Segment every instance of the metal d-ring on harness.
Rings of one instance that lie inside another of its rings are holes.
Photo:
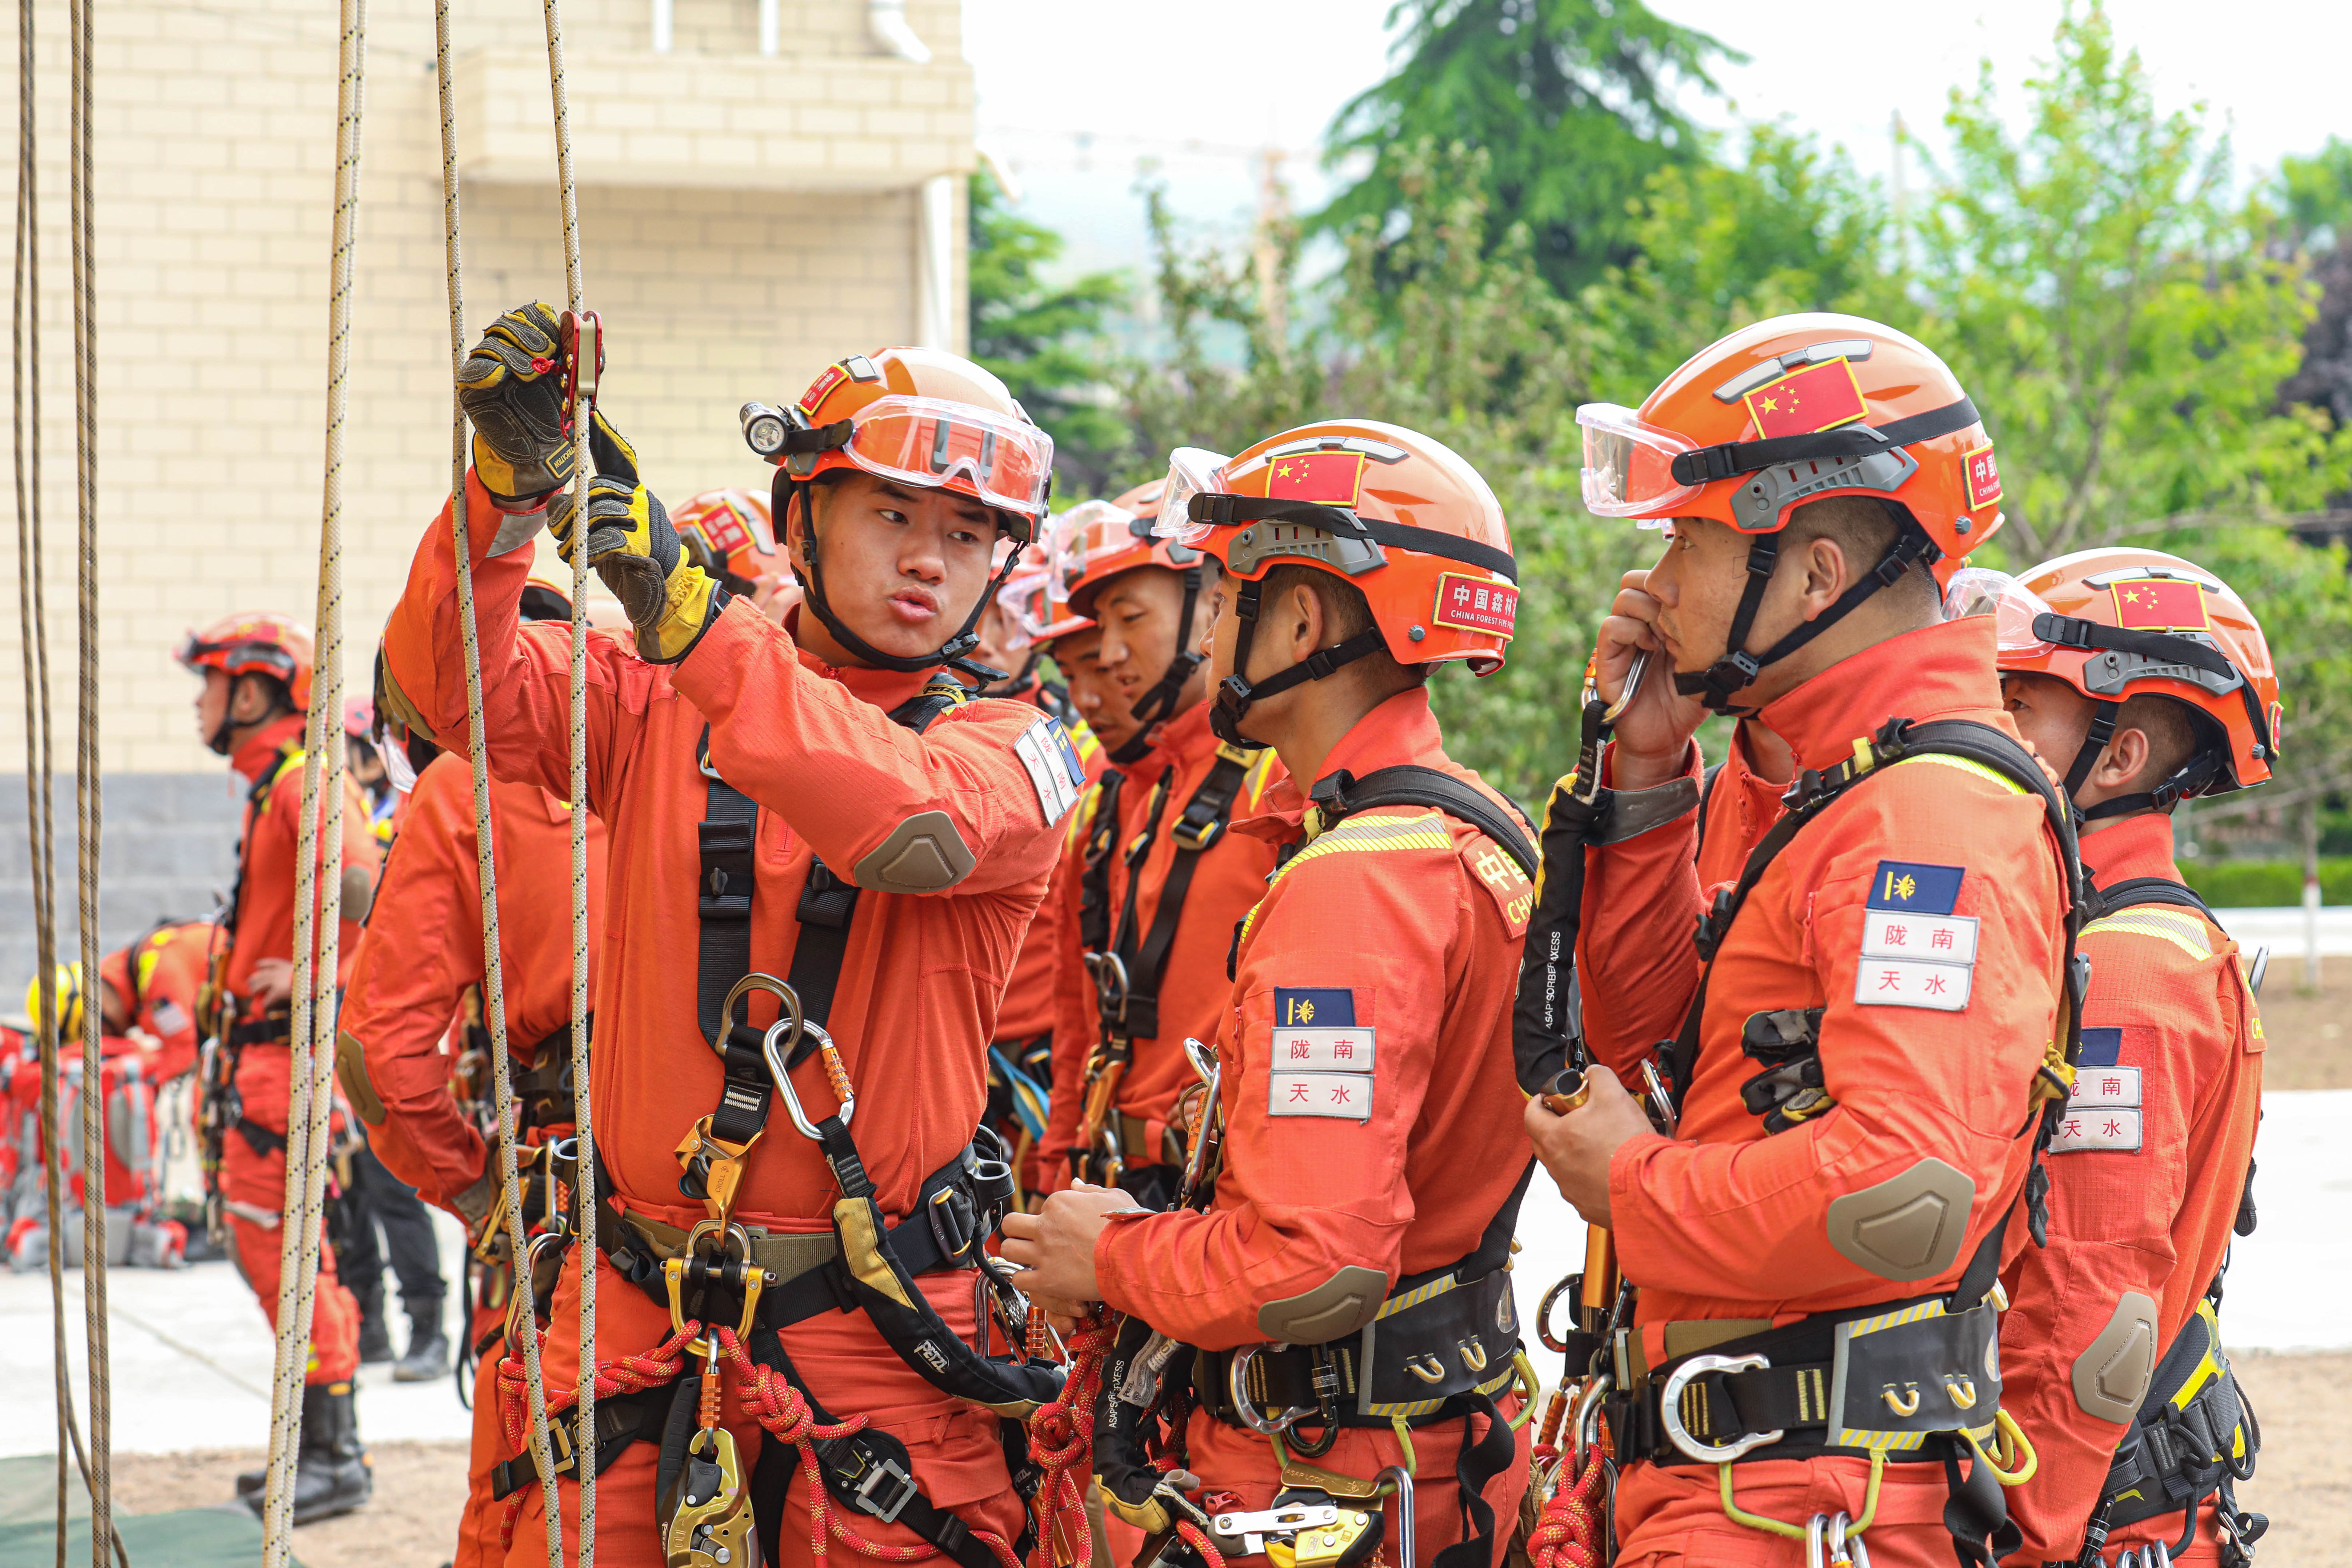
[[[1744,1512],[1732,1498],[1732,1465],[1744,1457],[1800,1458],[1830,1452],[1866,1455],[1873,1464],[1872,1501],[1847,1531],[1851,1544],[1874,1514],[1877,1477],[1890,1458],[1941,1458],[1953,1496],[1945,1514],[1964,1563],[1992,1563],[2013,1533],[1999,1489],[2032,1474],[2033,1454],[2011,1418],[1998,1409],[1997,1269],[2007,1215],[1988,1232],[1949,1296],[1924,1297],[1815,1315],[1776,1329],[1762,1321],[1676,1351],[1676,1325],[1665,1326],[1666,1361],[1643,1365],[1638,1339],[1621,1331],[1613,1336],[1617,1393],[1607,1407],[1619,1460],[1715,1464],[1726,1514],[1750,1527],[1806,1540],[1810,1530]],[[2070,809],[2032,756],[1999,731],[1964,720],[1920,724],[1894,719],[1834,769],[1804,771],[1788,794],[1788,811],[1754,849],[1736,887],[1721,892],[1701,923],[1697,949],[1706,965],[1680,1036],[1659,1047],[1676,1104],[1692,1079],[1714,957],[1748,893],[1794,836],[1852,787],[1893,763],[1929,754],[1955,757],[1990,771],[2041,800],[2057,847],[2069,906],[2064,925],[2062,1037],[2036,1076],[2036,1109],[2021,1133],[2033,1136],[2033,1160],[2021,1200],[2036,1243],[2045,1237],[2047,1174],[2040,1163],[2078,1063],[2085,974],[2075,943],[2088,905]]]
[[[1203,855],[1223,835],[1253,761],[1245,751],[1220,742],[1218,756],[1168,830],[1177,847],[1149,931],[1139,936],[1141,870],[1158,839],[1176,770],[1166,768],[1153,792],[1147,826],[1120,855],[1127,868],[1127,896],[1115,937],[1107,932],[1110,846],[1117,835],[1117,785],[1108,784],[1100,800],[1084,871],[1090,884],[1082,893],[1083,960],[1097,989],[1099,1038],[1086,1068],[1079,1147],[1069,1152],[1074,1174],[1100,1184],[1119,1184],[1131,1162],[1139,1166],[1178,1164],[1181,1156],[1163,1140],[1160,1148],[1148,1147],[1143,1121],[1118,1109],[1116,1091],[1133,1057],[1135,1040],[1160,1037],[1160,994],[1192,880]],[[1166,1188],[1145,1196],[1166,1202]]]

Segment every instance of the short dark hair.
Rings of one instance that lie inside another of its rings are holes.
[[[1275,599],[1295,587],[1304,587],[1317,598],[1337,643],[1356,636],[1378,625],[1364,593],[1353,584],[1321,568],[1299,564],[1280,563],[1270,568],[1264,580],[1262,598]],[[1367,657],[1368,661],[1381,661],[1391,667],[1394,676],[1412,685],[1425,684],[1433,667],[1425,664],[1403,665],[1384,646]]]
[[[1784,550],[1793,550],[1820,538],[1840,544],[1856,581],[1871,571],[1895,544],[1901,531],[1895,514],[1901,509],[1865,496],[1842,494],[1799,506],[1790,516]],[[1931,572],[1916,563],[1889,591],[1934,598],[1938,593]]]
[[[2149,691],[2128,696],[2116,715],[2116,730],[2137,728],[2147,737],[2150,756],[2134,783],[2139,787],[2151,790],[2174,775],[2206,749],[2210,738],[2209,721],[2192,707],[2176,699]]]

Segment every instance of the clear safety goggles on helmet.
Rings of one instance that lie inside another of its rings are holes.
[[[1657,519],[1677,503],[1698,494],[1703,486],[1685,484],[1673,477],[1672,467],[1675,457],[1698,449],[1697,444],[1675,432],[1644,423],[1634,410],[1612,404],[1587,404],[1579,407],[1575,419],[1582,430],[1583,460],[1581,484],[1583,506],[1595,516]]]
[[[174,651],[175,660],[192,671],[200,671],[208,660],[216,661],[212,667],[226,669],[229,663],[242,661],[247,670],[265,669],[291,683],[298,671],[298,663],[291,651],[267,642],[245,638],[216,642],[204,641],[192,630],[184,633]]]
[[[1066,616],[1070,596],[1086,578],[1090,563],[1097,565],[1114,555],[1129,552],[1151,540],[1154,532],[1132,513],[1107,500],[1095,500],[1081,503],[1055,518],[1047,562],[1047,609],[1058,618]]]
[[[2048,604],[2016,578],[1993,569],[1969,567],[1955,572],[1944,593],[1943,618],[1946,622],[1985,616],[1994,619],[1998,656],[2012,658],[2037,658],[2056,652],[2055,646],[2042,638],[2035,630],[2037,617],[2053,614]]]
[[[1020,571],[998,592],[997,604],[1007,628],[1007,645],[1025,647],[1050,626],[1055,618],[1047,596],[1047,573],[1044,568],[1033,567]]]
[[[1223,469],[1230,460],[1227,457],[1204,448],[1181,446],[1171,452],[1169,473],[1163,488],[1160,510],[1150,531],[1155,536],[1174,541],[1188,547],[1198,548],[1209,538],[1215,525],[1192,521],[1190,514],[1192,498],[1202,493],[1216,493],[1223,489]]]
[[[1037,519],[1045,512],[1055,449],[1051,437],[1034,425],[962,404],[913,395],[882,397],[855,415],[843,453],[859,468],[878,477],[928,488],[942,487],[960,477],[968,480],[982,503]]]

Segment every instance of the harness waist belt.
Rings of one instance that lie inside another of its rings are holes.
[[[2000,1403],[1997,1310],[1988,1304],[1951,1313],[1942,1295],[1816,1315],[1775,1330],[1751,1320],[1664,1324],[1666,1344],[1675,1353],[1656,1368],[1620,1365],[1630,1390],[1608,1402],[1617,1462],[1709,1463],[1738,1458],[1800,1458],[1837,1452],[1930,1459],[1929,1437],[1962,1430],[1990,1439]],[[1781,1435],[1742,1452],[1696,1456],[1674,1440],[1676,1430],[1695,1447],[1720,1450],[1769,1432]]]
[[[1458,1283],[1451,1274],[1389,1299],[1375,1320],[1353,1336],[1317,1345],[1262,1350],[1247,1363],[1244,1390],[1261,1412],[1326,1407],[1340,1426],[1385,1427],[1400,1417],[1409,1424],[1449,1418],[1444,1407],[1456,1396],[1474,1394],[1491,1399],[1513,1380],[1519,1344],[1508,1269]],[[1241,1423],[1229,1396],[1228,1373],[1234,1352],[1202,1352],[1195,1382],[1205,1410],[1231,1426]]]

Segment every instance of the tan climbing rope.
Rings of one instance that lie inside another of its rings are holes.
[[[287,1129],[287,1176],[280,1230],[280,1267],[270,1453],[263,1512],[265,1568],[284,1568],[290,1557],[294,1479],[300,1434],[300,1394],[308,1373],[327,1165],[341,911],[345,787],[343,773],[341,577],[342,474],[365,57],[365,0],[342,0],[335,203],[331,265],[326,445],[317,613],[317,657],[308,712],[298,851],[290,1042],[292,1065]]]
[[[97,492],[98,457],[92,130],[93,0],[72,0],[71,199],[76,367],[78,494],[79,726],[76,761],[79,942],[84,974],[94,984],[100,969],[99,882],[101,821],[99,758]],[[110,1469],[110,1424],[101,1034],[102,1008],[84,1006],[81,1092],[83,1171],[83,1286],[90,1410],[87,1473],[91,1507],[90,1539],[93,1568],[107,1568],[109,1545],[113,1540]],[[52,1252],[62,1247],[63,1237],[52,1231]],[[53,1190],[62,1173],[53,1165],[50,1174]]]
[[[595,1370],[596,1213],[595,1164],[591,1109],[588,1026],[586,701],[588,488],[593,467],[591,452],[591,414],[603,350],[600,331],[592,355],[584,366],[575,363],[575,394],[570,413],[575,449],[573,500],[580,548],[574,551],[570,683],[570,738],[573,952],[572,1018],[577,1178],[574,1207],[580,1263],[579,1378],[576,1392],[579,1507],[579,1564],[590,1568],[593,1562],[597,1438],[593,1415]],[[584,321],[585,304],[572,139],[570,135],[560,0],[543,0],[565,258],[568,310],[575,321]]]
[[[501,1200],[519,1311],[510,1319],[523,1327],[519,1348],[525,1366],[530,1447],[538,1475],[551,1478],[553,1467],[518,1163],[519,1126],[512,1092],[485,725],[466,479],[468,458],[467,418],[455,392],[467,355],[462,287],[462,254],[449,0],[436,0],[436,60],[445,190],[445,232],[453,378],[451,515],[467,710],[467,747],[471,768],[484,950],[483,1007],[489,1034]],[[562,1551],[561,1516],[551,1497],[543,1511],[550,1568],[560,1568]]]

